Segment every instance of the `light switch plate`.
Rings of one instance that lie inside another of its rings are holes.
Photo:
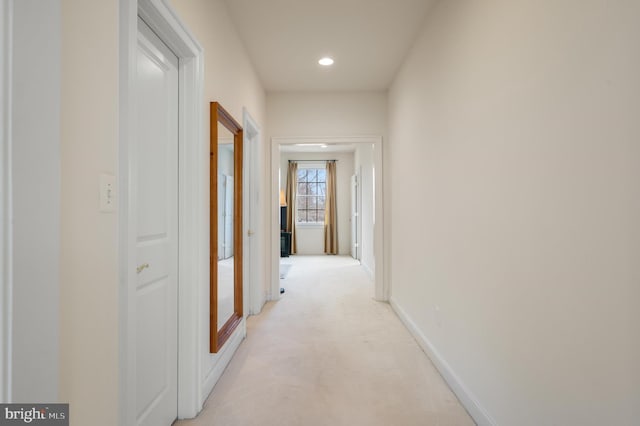
[[[100,212],[109,213],[115,212],[116,200],[116,181],[114,175],[106,174],[101,174],[99,178],[100,194]]]

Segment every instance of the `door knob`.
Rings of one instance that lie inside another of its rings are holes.
[[[139,274],[145,269],[150,267],[149,263],[145,263],[137,267],[137,273]]]

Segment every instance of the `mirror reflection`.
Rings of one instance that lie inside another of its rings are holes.
[[[218,127],[218,168],[217,172],[218,182],[217,194],[218,202],[218,275],[218,297],[217,301],[218,305],[217,326],[219,331],[234,314],[234,226],[233,222],[234,214],[234,134],[222,125]]]
[[[217,353],[241,323],[243,318],[242,275],[243,250],[242,243],[243,226],[242,219],[242,181],[243,133],[242,128],[234,118],[217,102],[210,102],[210,111],[210,199],[209,220],[210,228],[210,276],[209,330],[210,338],[210,353]]]

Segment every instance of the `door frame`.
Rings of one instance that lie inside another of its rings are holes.
[[[244,298],[244,310],[245,316],[259,314],[266,300],[264,286],[261,282],[260,277],[263,262],[260,253],[260,249],[262,241],[262,225],[259,218],[261,210],[260,205],[260,183],[263,169],[261,165],[259,144],[261,140],[261,128],[253,118],[247,109],[243,107],[244,165],[245,163],[244,184],[243,202],[245,213],[243,217],[245,222],[243,229],[247,230],[244,236],[244,257],[243,268],[244,286],[243,290]]]
[[[390,292],[389,286],[385,279],[384,266],[384,249],[383,182],[383,155],[382,136],[344,136],[310,137],[271,137],[271,196],[270,200],[271,220],[271,243],[270,247],[271,259],[271,280],[269,300],[278,300],[280,296],[279,261],[280,255],[279,204],[280,145],[303,144],[369,144],[373,146],[373,152],[375,176],[374,207],[374,245],[375,279],[375,299],[379,301],[388,301]]]
[[[11,355],[12,339],[11,335],[12,265],[12,239],[11,216],[12,209],[11,202],[12,198],[11,193],[11,73],[13,4],[12,0],[0,1],[0,50],[1,54],[0,61],[0,272],[0,402],[11,402],[11,396]]]
[[[129,185],[136,154],[134,148],[136,129],[134,109],[136,88],[137,19],[139,15],[179,59],[179,91],[178,204],[179,208],[178,241],[179,250],[178,259],[178,387],[177,412],[178,418],[195,417],[201,409],[202,391],[199,378],[201,370],[199,336],[201,324],[199,296],[201,287],[208,284],[208,239],[201,229],[206,229],[207,215],[206,197],[208,173],[208,147],[202,138],[204,67],[203,49],[180,20],[168,0],[119,0],[119,129],[118,184],[120,191],[118,211],[119,241],[119,424],[132,426],[135,421],[135,377],[135,361],[128,355],[135,342],[135,337],[129,333],[134,319],[135,307],[132,297],[132,290],[136,281],[135,265],[135,220],[133,201]]]
[[[352,176],[350,181],[352,201],[351,210],[351,221],[350,225],[351,229],[351,250],[352,258],[355,249],[355,260],[361,261],[360,245],[361,235],[361,217],[360,213],[361,209],[360,186],[361,182],[360,174],[361,176],[360,170],[356,170]],[[354,236],[354,227],[355,229],[355,239]],[[355,209],[355,216],[354,213],[354,207]]]

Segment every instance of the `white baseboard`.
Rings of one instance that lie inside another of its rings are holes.
[[[367,273],[372,280],[376,279],[375,278],[375,276],[372,270],[369,266],[369,265],[361,261],[360,260],[361,265]]]
[[[205,378],[202,385],[202,390],[203,400],[199,402],[201,408],[209,396],[215,385],[222,375],[242,341],[246,336],[246,319],[243,319],[239,326],[238,326],[229,339],[224,345],[222,349],[218,354],[218,359],[214,367],[209,372]]]
[[[389,302],[396,314],[407,328],[424,351],[431,360],[444,379],[474,420],[480,426],[497,426],[497,424],[476,398],[463,383],[447,362],[440,354],[426,336],[419,330],[417,326],[409,317],[402,307],[401,308],[392,296]]]

